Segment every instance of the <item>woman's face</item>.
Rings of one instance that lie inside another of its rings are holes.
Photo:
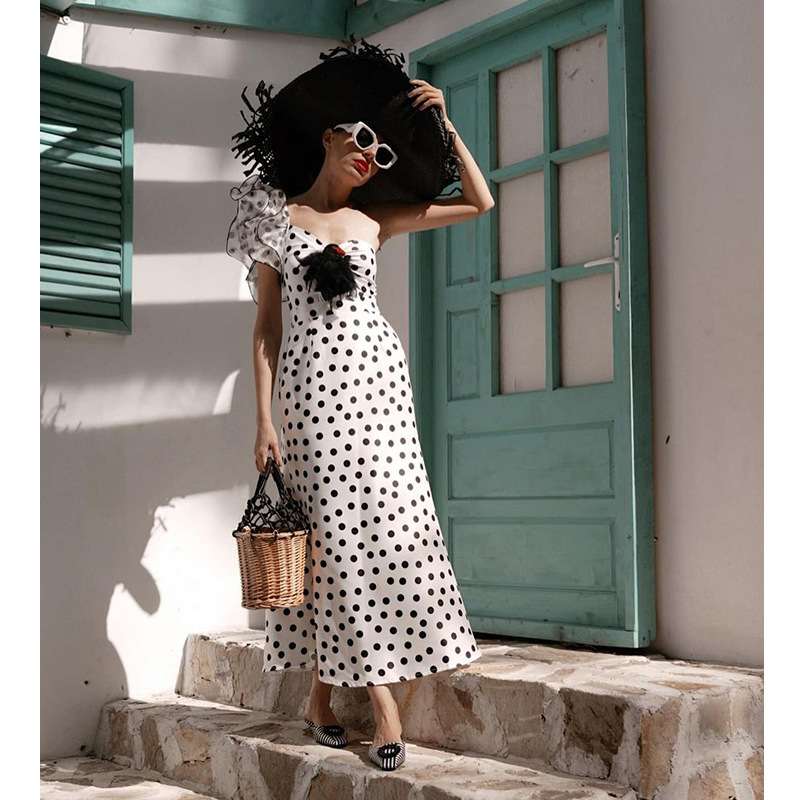
[[[374,162],[374,149],[364,151],[359,148],[348,131],[327,129],[324,135],[324,142],[326,143],[328,167],[341,174],[343,178],[355,186],[363,185],[372,178],[379,168]],[[379,143],[383,141],[381,134],[376,131],[377,138]]]

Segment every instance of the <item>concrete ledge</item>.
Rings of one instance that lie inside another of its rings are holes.
[[[468,666],[390,686],[400,708],[405,737],[456,751],[469,751],[496,757],[516,756],[566,774],[616,782],[634,788],[644,800],[730,800],[759,800],[763,795],[763,670],[669,660],[661,656],[627,655],[524,642],[477,639],[484,656]],[[311,683],[310,669],[263,673],[263,633],[237,631],[188,637],[177,690],[182,694],[261,710],[300,719]],[[371,733],[372,715],[366,688],[335,688],[332,697],[333,710],[344,725]]]

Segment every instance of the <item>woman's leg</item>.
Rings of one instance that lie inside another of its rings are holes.
[[[324,683],[320,681],[318,671],[315,663],[312,685],[304,716],[313,722],[318,725],[340,724],[332,711],[330,707],[330,701],[332,685]]]
[[[367,687],[373,709],[373,713],[376,725],[375,734],[373,738],[373,745],[378,746],[394,741],[401,741],[402,727],[399,717],[399,710],[387,684]]]

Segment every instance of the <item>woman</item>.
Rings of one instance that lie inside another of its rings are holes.
[[[416,110],[438,107],[459,161],[462,195],[439,200],[356,206],[350,193],[393,165],[395,154],[380,132],[349,118],[327,128],[321,137],[325,152],[323,166],[308,190],[289,198],[270,185],[249,178],[233,196],[241,206],[229,236],[228,252],[251,268],[247,276],[258,308],[254,331],[254,361],[258,414],[254,464],[261,473],[271,454],[284,469],[284,480],[309,516],[311,531],[306,571],[306,602],[301,607],[267,610],[264,671],[305,667],[316,658],[312,687],[304,716],[317,741],[337,747],[348,741],[330,706],[332,686],[366,686],[374,712],[375,731],[369,757],[384,769],[395,769],[405,758],[401,721],[388,684],[468,664],[480,656],[456,584],[434,508],[417,433],[407,362],[398,336],[378,309],[375,288],[376,253],[391,236],[464,222],[488,211],[495,203],[480,170],[446,113],[443,92],[424,80],[414,79],[408,94]],[[324,281],[325,266],[313,262],[324,253],[352,264],[352,282],[333,287]],[[280,437],[272,422],[271,400],[279,362],[284,364],[279,381]],[[282,353],[281,299],[289,304],[292,321]],[[320,278],[315,288],[307,276],[314,265]]]

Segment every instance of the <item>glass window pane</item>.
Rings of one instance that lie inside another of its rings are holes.
[[[500,393],[505,394],[546,388],[545,290],[544,286],[506,293],[499,296],[499,359]]]
[[[540,271],[545,268],[544,225],[544,181],[542,172],[534,172],[499,184],[497,209],[499,278],[503,279],[523,274]]]
[[[607,151],[558,166],[559,230],[559,266],[583,263],[611,255],[610,198],[610,185],[609,154]]]
[[[560,282],[560,295],[561,385],[570,386],[613,381],[613,274],[602,273],[582,279]]]
[[[608,91],[606,45],[606,32],[595,35],[559,49],[556,53],[558,144],[561,149],[608,133]]]
[[[497,117],[497,166],[502,167],[541,154],[543,150],[543,129],[541,59],[536,58],[498,72],[496,77]]]

